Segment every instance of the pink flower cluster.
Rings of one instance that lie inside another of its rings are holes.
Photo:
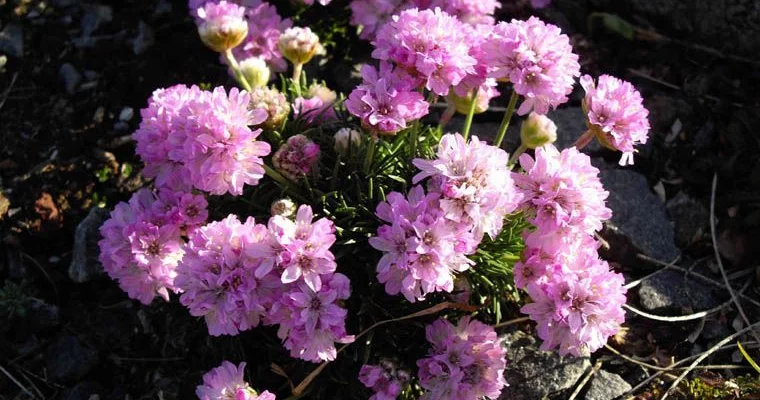
[[[372,365],[368,364],[362,365],[359,375],[359,381],[368,388],[372,389],[374,393],[368,400],[395,400],[400,395],[404,385],[408,382],[410,377],[407,371],[399,369],[391,362],[387,360],[383,360],[379,365]]]
[[[380,60],[391,61],[408,72],[421,81],[426,88],[439,95],[447,95],[451,86],[455,86],[469,74],[473,73],[476,61],[469,53],[470,45],[461,21],[437,8],[433,10],[420,10],[413,8],[396,15],[385,25],[379,29],[374,45],[373,57]]]
[[[573,53],[568,36],[563,34],[558,27],[545,23],[534,16],[526,21],[514,20],[508,23],[500,22],[494,28],[490,38],[483,45],[484,56],[490,68],[489,76],[509,81],[513,84],[514,90],[525,98],[517,113],[523,116],[533,110],[540,114],[544,114],[568,100],[568,96],[572,91],[575,77],[580,76],[580,68],[577,55]]]
[[[337,116],[331,102],[327,102],[319,96],[308,97],[310,98],[299,97],[295,98],[292,106],[295,119],[302,115],[308,124],[326,123],[337,119]]]
[[[228,93],[220,86],[211,92],[201,90],[195,86],[189,88],[183,85],[177,85],[172,87],[155,91],[146,108],[141,111],[142,121],[134,136],[137,143],[137,152],[146,164],[144,175],[156,179],[156,186],[186,191],[193,187],[214,194],[242,194],[244,184],[255,185],[264,174],[262,158],[270,153],[269,143],[256,140],[262,130],[252,131],[248,126],[262,123],[269,116],[264,109],[249,110],[250,95],[235,88]]]
[[[518,207],[521,197],[514,184],[508,168],[508,154],[500,148],[486,144],[474,136],[468,142],[459,134],[446,134],[441,138],[438,148],[436,158],[432,160],[418,159],[413,160],[414,165],[422,171],[413,177],[413,183],[417,183],[423,179],[430,178],[429,189],[442,193],[440,202],[445,218],[463,226],[467,231],[471,231],[478,243],[486,232],[491,238],[495,238],[502,229],[504,217]]]
[[[604,191],[598,176],[599,171],[591,165],[590,158],[573,147],[560,152],[552,145],[536,148],[535,159],[525,154],[520,157],[520,163],[526,174],[513,173],[513,179],[524,197],[523,206],[536,229],[525,237],[526,247],[522,259],[514,268],[516,286],[527,290],[533,302],[524,306],[521,310],[538,323],[538,336],[544,340],[543,349],[559,348],[561,354],[585,355],[603,346],[608,337],[616,333],[624,319],[625,291],[623,277],[611,270],[606,262],[600,259],[597,253],[598,244],[593,237],[594,232],[602,228],[602,222],[612,215],[605,203],[608,193]]]
[[[363,66],[362,71],[363,83],[351,92],[345,104],[350,113],[360,118],[364,127],[369,130],[381,134],[393,134],[407,127],[407,123],[419,119],[428,113],[429,104],[425,100],[422,94],[416,90],[418,84],[412,77],[398,68],[394,69],[390,63],[382,62],[379,71],[368,65]]]
[[[200,400],[276,400],[275,395],[267,391],[258,394],[245,380],[243,376],[246,363],[242,362],[237,366],[225,360],[220,366],[213,369],[203,376],[203,385],[196,387],[196,394]]]
[[[461,318],[456,326],[444,319],[439,319],[426,327],[426,337],[431,346],[428,357],[417,361],[420,385],[427,390],[420,400],[478,400],[482,398],[497,399],[507,384],[503,375],[506,364],[506,352],[493,328],[467,316]]]
[[[335,240],[333,223],[325,218],[312,222],[313,216],[310,206],[300,206],[295,222],[280,215],[273,216],[266,225],[256,224],[252,217],[242,223],[232,214],[224,220],[211,223],[196,230],[191,236],[185,251],[185,257],[177,268],[176,284],[184,291],[180,298],[181,303],[189,308],[191,315],[204,317],[211,335],[234,335],[263,323],[269,325],[281,325],[278,334],[293,356],[314,362],[334,359],[336,352],[334,342],[346,343],[354,340],[345,331],[346,310],[337,305],[350,295],[349,280],[344,276],[334,272],[336,267],[333,255],[329,249]]]
[[[272,160],[275,168],[287,178],[293,181],[297,181],[302,177],[308,177],[316,174],[320,155],[320,147],[305,135],[298,134],[289,138],[285,144],[283,144],[273,156]]]
[[[387,201],[378,204],[376,214],[382,220],[390,224],[378,228],[377,236],[369,238],[369,245],[384,253],[377,266],[378,278],[379,282],[385,284],[386,293],[393,295],[400,293],[411,302],[421,299],[428,293],[439,291],[451,292],[454,287],[453,273],[467,270],[472,263],[466,256],[474,251],[478,243],[465,225],[457,223],[446,218],[440,202],[442,194],[435,192],[427,194],[421,186],[415,186],[409,192],[407,198],[394,191],[387,196]]]
[[[119,286],[132,298],[148,305],[157,295],[168,301],[170,292],[179,290],[175,283],[176,269],[184,254],[182,232],[191,232],[206,221],[208,215],[206,200],[201,196],[185,193],[169,191],[161,191],[157,196],[148,189],[141,189],[132,196],[128,203],[119,203],[110,214],[110,218],[99,228],[102,238],[99,242],[100,252],[100,260],[109,276],[119,282]]]
[[[630,83],[608,75],[601,75],[596,86],[590,75],[585,75],[579,80],[586,93],[583,106],[587,113],[587,121],[592,132],[596,134],[602,144],[609,148],[621,151],[623,154],[620,165],[633,164],[634,145],[647,142],[650,125],[648,119],[648,111],[642,104],[643,100],[640,94]]]
[[[515,189],[507,167],[508,156],[504,151],[481,142],[475,136],[468,144],[460,134],[447,134],[441,139],[436,160],[414,159],[414,164],[422,171],[413,178],[414,184],[430,177],[427,195],[422,187],[416,186],[410,190],[407,197],[395,192],[388,194],[387,201],[379,204],[376,211],[378,217],[389,224],[379,227],[377,236],[369,239],[370,245],[384,253],[377,266],[378,280],[385,284],[386,292],[392,295],[401,293],[410,301],[424,298],[427,293],[439,291],[451,292],[454,286],[453,274],[467,270],[473,263],[466,257],[475,251],[485,233],[494,238],[502,228],[505,215],[517,209],[521,196]]]
[[[411,8],[417,8],[421,10],[438,8],[451,15],[458,17],[461,21],[471,24],[494,24],[493,15],[496,9],[500,7],[500,2],[496,0],[354,0],[349,4],[352,11],[351,24],[361,27],[360,38],[373,41],[379,28],[385,24],[394,15]]]
[[[287,65],[278,48],[279,35],[293,24],[289,19],[282,19],[274,6],[262,0],[235,0],[234,2],[239,4],[245,8],[245,18],[248,24],[248,34],[243,43],[232,50],[237,60],[243,60],[252,57],[259,57],[266,61],[269,66],[273,71],[280,72],[287,70]],[[189,0],[189,9],[195,17],[197,9],[207,3],[218,3],[225,0]]]

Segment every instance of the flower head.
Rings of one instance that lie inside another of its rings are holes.
[[[580,81],[586,93],[583,104],[587,115],[587,123],[590,130],[605,147],[623,152],[621,165],[633,164],[634,145],[641,143],[646,143],[650,127],[648,119],[648,110],[643,107],[641,94],[630,83],[608,75],[600,75],[597,85],[589,75],[584,75]]]
[[[363,140],[362,134],[356,130],[348,128],[342,128],[336,132],[334,136],[334,148],[335,152],[344,156],[348,154],[350,149],[351,154],[357,154]]]
[[[240,70],[248,83],[253,87],[262,87],[266,85],[270,78],[271,72],[265,61],[260,57],[250,57],[240,62]]]
[[[198,386],[196,390],[196,394],[200,400],[275,400],[275,396],[267,391],[258,393],[246,383],[243,376],[246,363],[242,362],[237,366],[225,360],[220,366],[211,370],[203,376],[203,385]]]
[[[413,78],[398,68],[394,69],[389,63],[381,63],[379,72],[373,66],[365,65],[362,69],[363,83],[352,91],[345,103],[350,113],[360,118],[364,126],[371,131],[385,135],[392,135],[405,128],[407,123],[418,119],[427,114],[429,105],[421,94],[415,90],[417,83]]]
[[[557,138],[557,128],[553,121],[544,115],[531,112],[527,118],[522,123],[520,130],[521,144],[530,149],[534,149],[545,145],[554,143]]]
[[[580,68],[577,55],[573,53],[568,36],[563,34],[558,27],[545,23],[534,16],[526,21],[514,20],[508,23],[502,21],[494,27],[491,37],[483,45],[485,60],[492,69],[488,76],[509,81],[513,84],[514,90],[525,98],[517,113],[523,116],[533,110],[540,114],[546,114],[549,110],[567,101],[576,77],[580,75]]]
[[[351,0],[350,7],[352,12],[351,21],[352,25],[361,27],[360,38],[367,40],[375,39],[376,31],[390,19],[392,15],[396,14],[402,9],[407,7],[408,2],[404,0]]]
[[[361,367],[358,380],[368,388],[372,389],[374,393],[368,400],[395,400],[400,394],[403,387],[409,379],[408,371],[397,369],[393,362],[384,360],[378,365],[374,365],[366,364]]]
[[[476,61],[469,53],[470,46],[461,22],[437,8],[433,10],[424,10],[412,9],[404,11],[394,17],[378,31],[377,38],[373,43],[376,47],[371,56],[381,60],[392,61],[398,66],[408,71],[416,78],[420,79],[426,88],[439,95],[447,95],[450,87],[456,85],[469,74],[473,72]]]
[[[503,375],[506,364],[506,352],[493,328],[469,317],[462,317],[456,326],[444,319],[439,319],[426,327],[426,337],[431,346],[428,356],[417,361],[420,384],[426,391],[421,400],[444,400],[448,399],[477,400],[482,398],[497,399],[507,384]]]
[[[250,94],[251,98],[251,109],[261,109],[267,111],[267,118],[259,124],[268,129],[274,129],[279,127],[288,115],[290,110],[290,106],[285,96],[278,90],[266,87],[259,87],[253,89]]]
[[[332,105],[332,101],[325,101],[322,97],[314,96],[309,98],[297,97],[292,104],[294,116],[295,117],[303,116],[304,120],[309,124],[323,123],[336,120],[337,116]]]
[[[211,49],[218,52],[223,52],[240,45],[248,34],[248,25],[244,18],[245,8],[225,0],[217,2],[209,2],[198,8],[196,11],[199,22],[198,31],[202,41]]]
[[[280,51],[283,56],[294,64],[305,64],[309,62],[313,56],[322,50],[318,36],[312,32],[310,28],[295,27],[284,30],[278,41],[278,46]]]
[[[298,134],[289,138],[286,143],[281,146],[273,156],[272,160],[275,168],[286,177],[291,180],[295,181],[304,176],[311,176],[318,172],[316,168],[320,157],[320,149],[318,145],[304,135]]]

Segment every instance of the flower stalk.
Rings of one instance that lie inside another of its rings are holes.
[[[506,110],[502,121],[496,138],[493,146],[500,147],[510,123],[511,119],[516,107],[517,101],[519,96],[517,92],[513,90]]]

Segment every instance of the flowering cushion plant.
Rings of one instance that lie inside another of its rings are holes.
[[[325,50],[314,32],[280,17],[273,6],[258,0],[191,0],[189,4],[202,40],[222,57],[239,87],[206,89],[180,84],[153,92],[133,139],[151,186],[138,190],[129,202],[118,204],[101,230],[100,257],[107,272],[130,297],[149,305],[154,298],[177,299],[211,336],[238,336],[261,330],[266,343],[248,365],[272,365],[268,379],[251,376],[254,387],[245,382],[244,366],[226,362],[206,374],[196,393],[200,399],[273,399],[276,394],[332,398],[350,386],[359,399],[496,399],[509,388],[503,374],[508,361],[494,326],[518,308],[535,322],[543,348],[581,357],[602,347],[624,322],[625,291],[622,277],[598,256],[595,234],[611,215],[598,171],[578,148],[597,137],[605,147],[621,150],[629,164],[636,143],[645,142],[648,126],[640,95],[630,83],[608,76],[581,78],[588,129],[575,148],[558,149],[552,144],[562,132],[543,114],[566,102],[581,69],[568,37],[556,27],[533,17],[526,21],[494,22],[493,14],[499,2],[352,1],[353,23],[362,24],[361,37],[371,41],[376,64],[361,67],[361,82],[346,97],[307,79],[302,67]],[[468,134],[475,114],[486,110],[497,93],[497,81],[512,94],[494,141]],[[530,115],[521,128],[521,146],[511,155],[500,147],[514,112]],[[466,115],[462,132],[449,132],[444,127],[456,111]],[[448,101],[438,124],[428,124],[433,102]],[[293,65],[291,77],[269,73],[286,71],[285,58]],[[279,75],[279,90],[266,82]],[[412,319],[428,320],[424,329]]]

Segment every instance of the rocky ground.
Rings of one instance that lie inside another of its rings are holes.
[[[209,338],[174,302],[143,307],[131,302],[101,272],[96,253],[97,229],[108,214],[97,205],[112,206],[142,184],[129,135],[139,123],[139,110],[154,89],[176,83],[229,82],[225,71],[197,39],[183,0],[72,1],[0,0],[0,283],[0,399],[32,398],[91,399],[189,398],[202,373],[225,355],[244,351],[244,341]],[[737,48],[729,38],[699,34],[700,24],[687,25],[691,14],[670,25],[668,14],[641,7],[641,2],[559,1],[538,13],[570,33],[588,74],[609,73],[633,81],[644,95],[653,126],[650,142],[642,148],[633,168],[617,168],[616,155],[592,146],[589,151],[601,172],[614,216],[601,236],[610,245],[603,254],[630,281],[629,304],[639,312],[629,311],[627,329],[591,359],[571,359],[539,351],[529,323],[502,328],[509,357],[507,399],[612,399],[625,394],[672,362],[700,354],[745,326],[719,272],[722,265],[750,322],[758,321],[760,301],[756,288],[760,225],[760,131],[757,59],[751,59],[754,44],[743,38]],[[682,386],[683,393],[714,389],[731,399],[731,383],[757,384],[733,379],[753,371],[744,368],[697,371],[701,385]],[[560,146],[569,146],[584,129],[578,92],[568,105],[550,114],[560,127]],[[680,370],[659,375],[634,393],[642,399],[657,399]],[[709,357],[701,364],[748,366],[734,346]],[[479,116],[472,132],[488,137],[495,131],[501,113],[495,112]],[[330,86],[345,90],[351,87],[342,68],[324,68]],[[528,13],[526,8],[504,4],[504,17]],[[629,26],[599,11],[623,16],[636,26]],[[669,317],[701,313],[686,321],[668,321]],[[756,359],[758,343],[745,346]],[[716,220],[714,247],[709,216]],[[265,340],[267,332],[262,333],[245,340]],[[721,256],[721,265],[714,256],[716,246]]]

